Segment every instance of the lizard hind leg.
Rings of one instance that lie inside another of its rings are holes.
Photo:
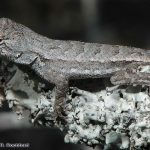
[[[125,67],[125,69],[123,69],[117,72],[112,76],[110,80],[111,80],[112,84],[117,85],[129,84],[130,85],[141,85],[150,86],[150,63],[146,63],[136,62],[138,63],[134,62],[136,63],[131,63],[131,64]]]

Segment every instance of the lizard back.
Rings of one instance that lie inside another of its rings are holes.
[[[18,63],[22,64],[30,61],[34,63],[30,67],[38,72],[43,72],[42,74],[50,70],[53,72],[57,72],[60,74],[66,74],[69,76],[84,76],[89,75],[91,76],[96,75],[107,74],[106,70],[110,73],[119,69],[125,64],[133,62],[150,62],[150,54],[148,50],[147,53],[144,49],[128,47],[126,46],[112,45],[93,43],[87,43],[76,41],[70,41],[54,40],[43,36],[36,33],[30,29],[9,19],[4,18],[0,20],[0,36],[5,38],[5,43],[3,48],[2,48],[5,52],[5,56],[17,61],[13,59],[19,59]],[[16,53],[20,53],[19,57],[15,58],[14,55]],[[3,55],[2,50],[1,51],[1,55]],[[30,62],[29,65],[30,66]]]

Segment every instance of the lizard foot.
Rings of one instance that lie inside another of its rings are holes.
[[[67,123],[66,119],[67,119],[65,112],[61,111],[60,113],[60,109],[57,113],[56,121],[57,123],[62,122],[60,123],[65,125]]]
[[[67,115],[66,114],[64,110],[63,105],[64,104],[61,103],[57,104],[55,108],[56,116],[56,121],[57,123],[61,122],[61,124],[66,124]],[[60,100],[60,99],[59,98],[59,100]]]

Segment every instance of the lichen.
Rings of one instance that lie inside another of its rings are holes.
[[[18,114],[18,118],[22,118],[24,108],[30,111],[30,121],[35,124],[36,123],[43,125],[50,126],[54,124],[54,96],[52,96],[52,91],[50,90],[44,91],[46,84],[43,83],[39,81],[33,80],[37,78],[33,77],[34,78],[30,79],[28,74],[19,69],[17,66],[14,65],[10,67],[12,68],[7,67],[7,68],[10,73],[13,72],[13,74],[10,78],[8,82],[7,81],[4,87],[4,91],[6,96],[6,100],[8,101],[9,107],[14,109],[14,111]],[[45,121],[41,121],[40,119],[42,118],[43,119],[44,117]]]
[[[149,87],[143,86],[135,86],[131,85],[115,86],[107,84],[100,90],[97,92],[90,92],[74,87],[70,87],[71,93],[66,95],[66,99],[64,101],[64,110],[66,114],[66,124],[60,122],[57,125],[54,119],[55,87],[51,88],[43,81],[38,79],[35,74],[30,76],[29,72],[25,71],[23,67],[17,66],[14,64],[10,66],[6,63],[5,67],[7,66],[5,77],[0,78],[6,78],[3,86],[5,95],[5,99],[8,101],[9,107],[13,109],[18,115],[21,119],[25,108],[30,113],[29,120],[36,125],[40,125],[44,126],[53,127],[56,125],[65,132],[65,143],[84,143],[90,146],[94,146],[99,144],[104,145],[104,149],[109,149],[110,146],[115,144],[118,148],[123,149],[140,149],[147,146],[150,142],[150,106]],[[140,72],[149,72],[149,66],[144,68],[139,68]],[[1,66],[0,69],[5,68]]]
[[[117,145],[122,149],[131,147],[135,147],[140,148],[146,146],[150,141],[150,113],[149,115],[150,109],[150,98],[148,95],[147,88],[139,86],[128,86],[124,87],[118,86],[113,86],[113,87],[105,89],[99,92],[95,93],[86,92],[79,89],[72,90],[72,93],[78,94],[72,99],[66,106],[66,111],[68,115],[68,131],[65,137],[65,142],[70,143],[68,142],[75,143],[85,143],[88,145],[93,146],[97,144],[106,144],[107,146],[112,143]]]

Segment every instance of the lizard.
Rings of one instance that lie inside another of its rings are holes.
[[[59,118],[64,117],[62,114],[62,106],[67,92],[69,88],[69,81],[73,79],[96,78],[109,77],[113,85],[117,85],[128,84],[150,85],[150,75],[148,72],[144,72],[140,71],[141,67],[150,65],[150,51],[139,48],[118,45],[114,45],[94,43],[89,43],[77,41],[61,40],[50,39],[35,32],[29,28],[14,21],[10,19],[6,18],[0,18],[0,56],[9,60],[16,64],[26,65],[36,72],[37,75],[51,83],[55,85],[55,106],[56,120]]]

